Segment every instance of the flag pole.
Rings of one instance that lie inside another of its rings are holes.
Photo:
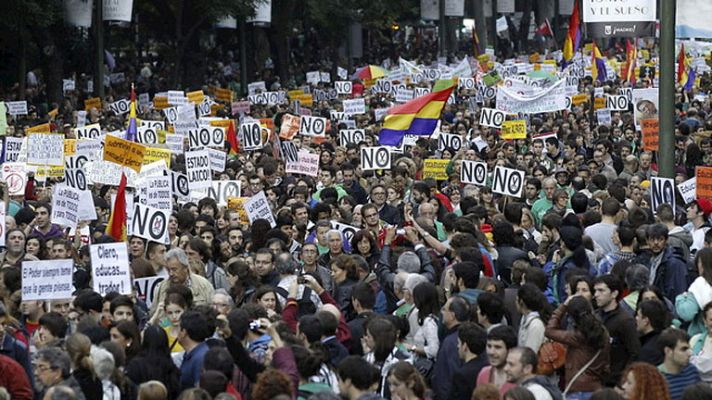
[[[675,28],[676,0],[666,0],[660,2],[660,58],[659,117],[659,149],[673,149],[675,144],[674,139],[675,132],[674,125],[675,111],[674,106],[676,73],[674,65],[675,61]],[[674,178],[674,151],[658,151],[658,175],[666,178]]]

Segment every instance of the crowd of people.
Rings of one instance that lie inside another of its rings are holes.
[[[6,248],[0,255],[0,399],[347,399],[351,400],[480,399],[536,400],[581,399],[712,399],[712,233],[709,229],[712,200],[700,197],[686,203],[678,192],[675,204],[653,205],[650,182],[657,173],[655,153],[643,150],[642,138],[629,111],[613,111],[610,124],[597,124],[589,102],[560,112],[528,116],[528,139],[502,140],[499,130],[479,125],[479,107],[495,107],[494,98],[472,107],[473,92],[457,88],[454,102],[444,107],[439,130],[463,138],[461,149],[438,146],[438,141],[424,136],[392,155],[391,170],[363,171],[359,149],[377,144],[382,124],[372,110],[392,106],[393,96],[370,92],[361,79],[353,79],[370,112],[353,117],[366,136],[361,143],[340,144],[338,134],[346,125],[334,120],[325,140],[298,135],[292,140],[299,149],[320,155],[318,177],[285,173],[285,162],[271,140],[263,148],[229,157],[225,171],[214,173],[213,180],[240,180],[243,198],[265,192],[276,224],[262,218],[248,223],[241,212],[207,197],[195,202],[174,202],[168,227],[170,245],[132,236],[127,238],[132,278],[163,277],[149,305],[138,293],[101,295],[92,290],[90,245],[117,241],[106,232],[116,186],[92,184],[97,219],[79,224],[90,228],[89,245],[51,221],[51,197],[56,178],[39,183],[31,172],[23,196],[9,196],[4,184]],[[712,155],[710,101],[679,92],[676,127],[676,183],[693,178],[696,166],[708,165]],[[31,301],[22,299],[23,261],[73,259],[75,292],[72,298]],[[26,128],[45,122],[72,139],[85,92],[70,91],[51,118],[38,97],[30,101],[29,116],[8,119],[7,136],[24,137]],[[527,174],[521,198],[494,193],[490,186],[461,183],[460,169],[463,159],[518,169]],[[105,132],[125,129],[127,116],[114,116],[107,104],[127,94],[117,90],[104,98],[104,107],[89,110],[86,124],[99,123]],[[250,117],[273,119],[277,136],[283,115],[294,112],[292,105],[251,105]],[[148,64],[134,76],[138,92],[170,90]],[[630,85],[614,77],[603,83],[581,79],[578,93],[588,93],[599,87],[611,95]],[[449,160],[447,180],[424,177],[424,161],[435,158]],[[311,113],[327,117],[341,109],[341,98],[314,102]],[[265,72],[269,89],[292,89],[302,78],[281,81]],[[174,153],[170,169],[185,171],[185,156]],[[138,118],[162,121],[159,110],[143,109]],[[214,111],[217,117],[231,116],[229,103]],[[215,68],[215,82],[221,82],[223,69]],[[356,228],[349,235],[334,223]],[[652,80],[640,80],[638,87],[652,86]],[[552,132],[544,141],[535,136]]]

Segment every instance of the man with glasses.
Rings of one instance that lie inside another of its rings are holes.
[[[397,225],[401,223],[402,219],[399,210],[392,206],[386,203],[387,198],[386,195],[386,187],[380,184],[377,184],[372,187],[370,194],[370,200],[377,208],[381,219],[391,225]]]
[[[329,269],[319,265],[317,261],[319,257],[317,245],[313,243],[305,243],[302,247],[300,254],[300,258],[303,268],[303,272],[317,275],[320,278],[322,287],[328,292],[331,292],[332,286],[333,288],[331,273]]]
[[[264,185],[262,181],[258,175],[254,174],[255,175],[251,175],[248,179],[249,185],[249,192],[251,195],[255,195],[262,191],[264,187]]]
[[[379,213],[375,204],[370,203],[364,205],[361,209],[362,220],[364,228],[370,230],[375,238],[380,238],[382,233],[385,228],[385,224],[381,221]],[[382,241],[379,239],[378,241],[379,247],[382,247]]]

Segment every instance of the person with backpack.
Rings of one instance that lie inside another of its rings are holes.
[[[704,322],[704,315],[700,312],[706,305],[712,301],[712,248],[703,248],[696,253],[695,262],[699,276],[693,281],[686,292],[679,295],[675,299],[675,310],[679,318],[690,323],[687,330],[690,337],[707,331]]]

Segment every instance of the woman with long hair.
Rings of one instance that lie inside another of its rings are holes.
[[[567,347],[565,370],[566,393],[570,393],[578,398],[586,398],[593,392],[603,387],[605,379],[610,372],[609,335],[602,322],[595,316],[590,302],[580,295],[573,295],[555,310],[548,323],[545,332],[545,337],[563,344]],[[564,329],[561,324],[567,315],[573,320],[573,329]]]
[[[332,277],[334,282],[333,295],[345,319],[349,321],[354,312],[351,302],[351,294],[354,286],[359,280],[358,268],[356,263],[350,255],[342,254],[330,260],[330,265],[332,273]]]
[[[322,364],[328,362],[325,352],[319,351],[314,351],[301,346],[292,346],[291,348],[294,358],[299,376],[298,396],[298,400],[304,400],[312,395],[316,393],[324,392],[333,393],[332,387],[329,384],[322,382],[319,376]]]
[[[623,381],[621,385],[624,398],[628,400],[647,400],[651,399],[660,400],[671,400],[667,381],[654,365],[643,362],[635,362],[630,364],[623,374]]]
[[[434,284],[428,282],[424,282],[417,285],[413,290],[414,305],[417,310],[417,327],[414,333],[413,342],[409,349],[415,356],[415,362],[418,369],[426,379],[429,379],[440,347],[440,341],[438,333],[440,304],[437,290]]]
[[[377,316],[366,321],[364,325],[364,330],[365,334],[361,340],[364,353],[364,358],[371,364],[380,370],[380,377],[378,393],[383,397],[390,398],[390,392],[387,379],[391,369],[397,362],[409,360],[408,354],[400,350],[397,346],[398,332],[395,326],[387,317]]]
[[[380,256],[380,252],[377,243],[376,239],[371,231],[367,229],[363,229],[356,232],[352,238],[351,243],[352,254],[357,254],[365,258],[368,262],[371,268],[373,270]]]
[[[169,393],[169,398],[176,398],[180,390],[180,371],[173,362],[169,348],[168,337],[165,331],[157,326],[153,325],[147,327],[143,333],[143,338],[139,352],[128,364],[126,368],[126,375],[136,384],[141,384],[153,380],[157,380],[164,383]]]
[[[79,384],[86,399],[95,399],[102,398],[103,394],[103,386],[101,381],[97,376],[95,372],[91,357],[91,340],[85,335],[80,333],[76,333],[68,337],[65,342],[66,350],[70,358],[72,371],[71,374]]]
[[[518,289],[516,304],[517,309],[521,315],[521,321],[519,325],[518,338],[518,345],[531,348],[534,352],[538,352],[545,339],[544,333],[546,324],[551,316],[552,311],[546,297],[542,291],[532,283],[526,283]]]
[[[49,258],[48,256],[48,252],[45,241],[41,238],[36,236],[31,236],[26,240],[25,249],[27,254],[32,255],[36,257],[41,260],[45,260]]]
[[[241,261],[231,261],[225,269],[227,279],[230,286],[229,293],[233,299],[236,307],[238,307],[245,303],[251,296],[254,291],[257,283],[257,279],[251,269],[248,263]]]
[[[392,367],[388,378],[391,400],[418,400],[423,399],[427,388],[425,381],[422,376],[412,364],[401,360]]]
[[[559,230],[561,241],[561,246],[559,250],[554,251],[551,261],[547,262],[543,268],[549,277],[549,289],[555,303],[560,304],[566,300],[567,294],[565,289],[566,285],[566,278],[569,270],[578,268],[586,271],[590,271],[590,263],[582,240],[583,232],[580,228],[572,226],[562,226]]]
[[[139,351],[141,339],[140,336],[140,332],[135,322],[127,320],[124,320],[112,326],[110,330],[111,341],[117,343],[123,347],[125,351],[127,362],[131,360]]]
[[[261,305],[268,313],[268,317],[272,320],[280,317],[282,310],[282,306],[279,300],[276,290],[272,287],[264,284],[256,289],[252,298],[253,303]]]

